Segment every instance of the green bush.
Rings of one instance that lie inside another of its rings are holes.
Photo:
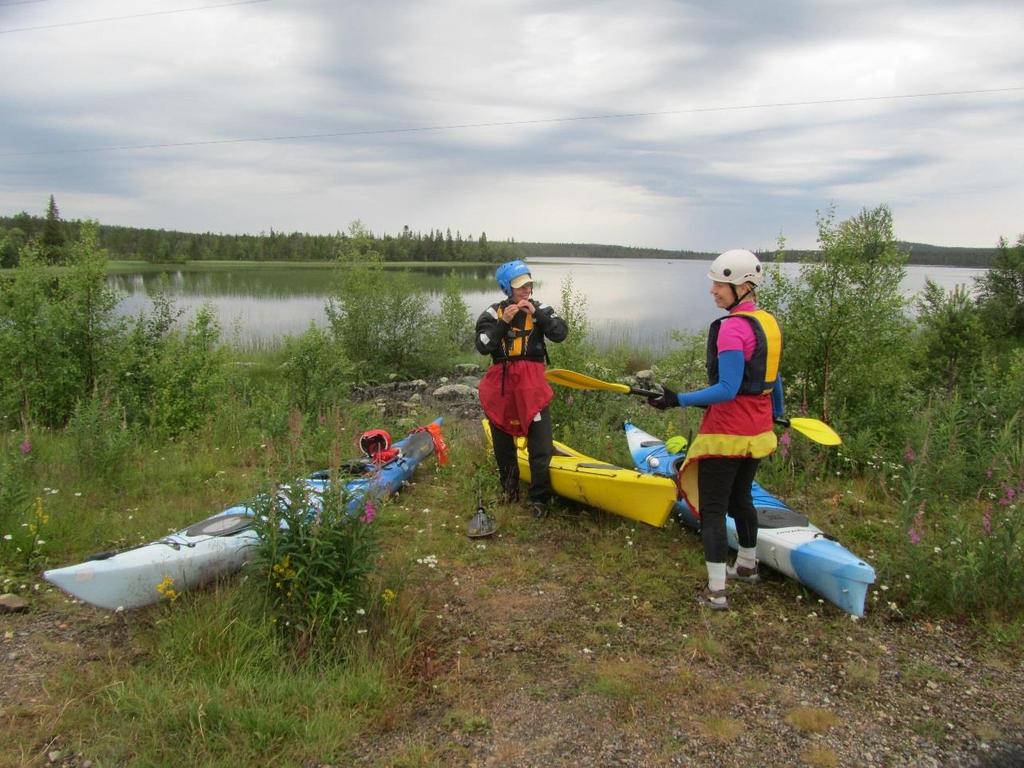
[[[832,209],[818,218],[820,255],[802,266],[797,277],[789,278],[779,268],[769,268],[769,278],[758,294],[760,303],[779,317],[784,341],[782,372],[791,411],[804,410],[852,433],[864,427],[876,431],[888,445],[902,445],[905,414],[913,411],[910,389],[910,323],[904,312],[904,301],[900,292],[906,257],[897,249],[891,214],[886,206],[880,206],[837,224]]]
[[[109,481],[123,471],[124,463],[134,448],[136,438],[124,420],[122,410],[110,401],[94,397],[77,404],[65,431],[71,443],[72,454],[82,476]]]
[[[374,568],[379,549],[372,521],[376,513],[375,502],[369,499],[357,505],[337,474],[322,493],[310,490],[303,478],[280,486],[280,491],[255,503],[260,541],[250,572],[266,594],[278,626],[303,651],[311,649],[330,650],[334,640],[347,624],[356,622],[370,607],[368,578]]]
[[[990,269],[978,281],[978,303],[987,325],[995,337],[1019,344],[1024,342],[1024,234],[1021,234],[1012,247],[1004,238],[1000,239],[998,253]]]
[[[348,360],[341,346],[330,333],[312,325],[301,336],[288,338],[284,341],[283,350],[284,361],[281,366],[288,405],[296,407],[304,414],[314,414],[342,401],[348,390],[348,383],[354,372],[354,367]]]
[[[426,291],[420,288],[409,273],[384,272],[382,267],[373,264],[345,267],[337,292],[328,301],[326,312],[335,337],[346,356],[354,364],[357,377],[363,381],[378,379],[390,374],[416,375],[428,372],[439,363],[431,342],[431,324]]]
[[[444,362],[453,360],[463,353],[473,349],[473,325],[468,308],[463,298],[460,283],[454,271],[446,278],[440,304],[440,311],[435,324],[436,330],[436,341],[434,345],[436,352],[437,369],[443,369]]]
[[[562,282],[560,294],[560,306],[555,309],[565,322],[568,328],[568,337],[560,343],[548,345],[548,352],[553,367],[584,371],[597,357],[596,349],[590,340],[589,323],[587,312],[587,297],[577,293],[571,275]]]
[[[223,368],[223,352],[218,345],[220,334],[219,327],[210,308],[204,306],[196,314],[183,334],[171,334],[166,336],[150,371],[152,386],[151,395],[144,417],[149,426],[160,435],[169,436],[197,428],[215,410],[226,389]]]
[[[39,423],[48,426],[63,426],[71,416],[76,403],[105,386],[112,353],[118,347],[124,324],[115,316],[116,296],[106,285],[105,274],[106,257],[99,245],[96,224],[82,224],[79,240],[68,249],[68,266],[59,268],[50,267],[41,247],[33,241],[22,248],[19,263],[10,279],[0,282],[0,417],[8,422]]]

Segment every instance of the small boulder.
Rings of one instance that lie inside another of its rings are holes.
[[[29,609],[29,602],[25,599],[15,594],[7,593],[0,596],[0,613],[7,613],[24,612]]]
[[[477,392],[475,388],[462,384],[446,384],[434,390],[432,395],[439,399],[456,400],[463,399],[476,398]]]

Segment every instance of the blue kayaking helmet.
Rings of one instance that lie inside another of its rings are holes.
[[[520,287],[528,282],[532,282],[532,277],[528,265],[521,260],[514,260],[500,265],[497,269],[495,275],[500,288],[507,296],[511,297],[514,288]],[[524,275],[527,279],[523,280]]]

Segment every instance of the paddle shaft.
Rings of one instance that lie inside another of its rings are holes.
[[[659,397],[663,394],[650,389],[641,389],[638,387],[630,387],[628,394],[637,394],[643,397]],[[781,427],[791,428],[795,429],[799,432],[804,432],[799,423],[795,425],[784,417],[772,420]],[[699,406],[699,408],[709,408],[706,406]]]
[[[552,383],[577,389],[606,391],[650,397],[660,397],[662,392],[630,386],[626,384],[607,382],[587,375],[564,369],[549,369],[546,373],[547,379]],[[837,445],[841,443],[839,435],[826,424],[816,419],[797,417],[793,419],[784,418],[774,419],[775,423],[787,428],[791,428],[815,442],[825,445]]]

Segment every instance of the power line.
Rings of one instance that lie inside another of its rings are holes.
[[[20,32],[51,29],[63,27],[87,25],[109,22],[182,13],[267,2],[271,0],[233,0],[235,1],[213,5],[158,11],[120,16],[59,23],[44,25],[0,30],[0,34],[4,34]],[[40,2],[43,0],[20,0],[24,2]]]
[[[502,127],[514,127],[532,125],[635,118],[790,107],[945,97],[1023,91],[1024,86],[880,96],[871,96],[725,106],[697,107],[673,110],[517,120],[513,121],[483,122],[382,129],[372,129],[336,132],[219,139],[67,149],[56,149],[0,154],[0,158],[48,155],[160,149],[234,144],[350,137]]]

